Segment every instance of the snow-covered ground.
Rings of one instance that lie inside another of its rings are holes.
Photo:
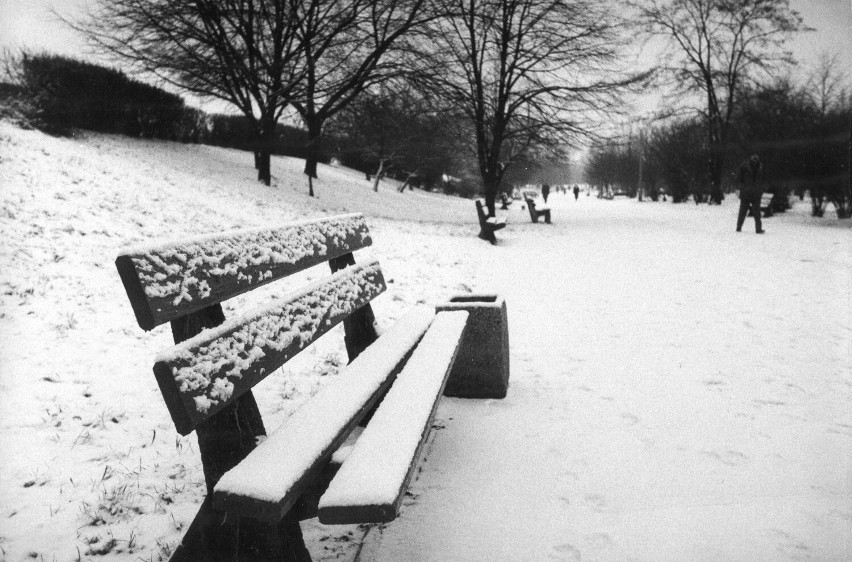
[[[167,326],[144,334],[135,322],[112,261],[123,247],[144,242],[355,211],[365,213],[375,242],[358,260],[379,259],[389,288],[372,306],[385,327],[418,303],[434,304],[461,292],[499,292],[508,302],[511,355],[511,387],[505,400],[442,399],[430,452],[398,519],[389,525],[328,527],[306,521],[306,542],[316,560],[434,561],[551,560],[849,560],[852,551],[852,222],[809,218],[807,202],[765,221],[766,235],[756,236],[750,221],[742,233],[734,233],[736,200],[729,196],[722,208],[552,195],[553,225],[533,224],[516,201],[495,247],[477,238],[473,202],[416,191],[399,194],[389,182],[375,194],[361,173],[321,166],[316,199],[308,198],[299,160],[275,158],[272,188],[254,182],[250,155],[223,149],[87,134],[75,139],[56,139],[0,123],[0,552],[0,560],[160,560],[177,540],[203,498],[203,479],[194,436],[180,437],[174,431],[151,372],[154,354],[171,344]],[[263,382],[257,394],[269,431],[335,374],[346,360],[339,327]],[[297,284],[284,280],[257,292],[286,292]],[[253,296],[226,304],[226,315],[243,308]]]

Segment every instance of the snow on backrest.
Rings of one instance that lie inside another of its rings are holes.
[[[185,436],[199,423],[211,416],[245,392],[324,333],[385,290],[385,283],[377,261],[345,269],[269,305],[223,323],[161,353],[157,358],[154,370],[163,395],[178,431]]]
[[[363,215],[352,214],[288,224],[277,228],[263,227],[197,237],[185,241],[125,249],[115,260],[140,326],[145,330],[240,294],[256,287],[366,246],[372,243]]]

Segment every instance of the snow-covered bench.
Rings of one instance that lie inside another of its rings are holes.
[[[369,302],[386,289],[379,263],[356,264],[352,252],[373,243],[362,215],[348,215],[269,228],[244,230],[125,250],[115,262],[140,327],[147,330],[170,321],[176,345],[158,354],[153,371],[178,433],[196,432],[209,495],[171,560],[310,560],[298,521],[319,515],[320,521],[331,523],[387,522],[395,518],[429,432],[437,404],[458,351],[468,317],[467,311],[413,310],[379,338]],[[268,438],[251,388],[341,321],[351,363]],[[323,262],[330,264],[332,275],[226,322],[220,302]],[[353,430],[371,413],[372,417],[340,469],[331,459]]]
[[[483,200],[477,199],[475,202],[480,227],[480,231],[478,237],[488,241],[492,244],[496,244],[497,240],[494,232],[503,228],[506,226],[506,219],[503,217],[492,217],[488,215],[487,208]]]
[[[525,200],[533,223],[537,223],[539,218],[540,217],[544,217],[546,223],[551,223],[551,211],[549,206],[544,203],[536,203],[537,198],[525,194]]]
[[[774,195],[772,192],[762,193],[760,208],[760,211],[763,217],[771,217],[774,213],[772,207],[772,202]]]

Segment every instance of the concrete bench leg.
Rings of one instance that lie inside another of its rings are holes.
[[[495,235],[494,230],[486,227],[483,227],[480,232],[478,236],[480,238],[488,241],[493,245],[497,245],[497,240]]]

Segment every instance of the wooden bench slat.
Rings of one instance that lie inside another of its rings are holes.
[[[159,325],[325,261],[373,244],[364,217],[358,213],[288,224],[274,228],[264,227],[198,237],[176,243],[159,244],[127,249],[117,257],[116,265],[140,327],[148,331]]]
[[[226,406],[323,334],[385,290],[385,283],[377,261],[348,268],[269,305],[222,324],[163,352],[157,357],[154,372],[178,433],[187,435],[194,427]]]
[[[438,402],[455,359],[468,316],[466,310],[439,313],[368,424],[319,503],[319,521],[326,524],[341,524],[392,521],[396,516],[406,489],[413,475],[431,426]]]
[[[426,331],[435,316],[434,309],[416,308],[380,337],[339,374],[337,380],[325,387],[294,413],[278,430],[273,433],[238,465],[223,476],[215,487],[213,499],[214,507],[233,513],[276,522],[290,509],[316,474],[393,381],[402,364]]]

